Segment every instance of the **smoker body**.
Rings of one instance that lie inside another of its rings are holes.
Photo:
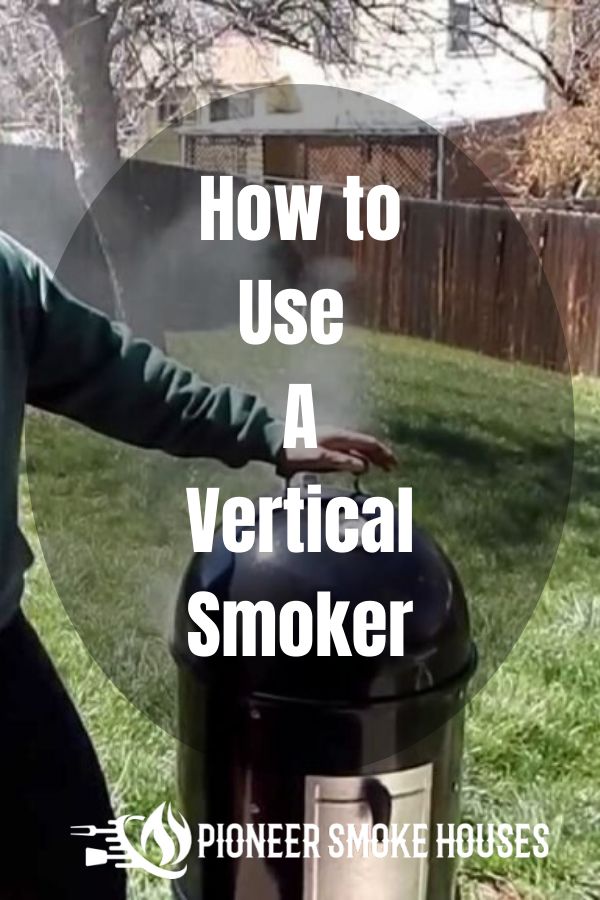
[[[179,763],[180,808],[190,823],[316,823],[321,831],[320,857],[244,858],[190,857],[186,876],[176,885],[177,896],[185,900],[363,900],[373,895],[378,900],[451,900],[454,890],[454,860],[431,854],[427,857],[333,857],[329,852],[329,826],[428,825],[430,843],[438,825],[457,821],[462,750],[464,691],[475,664],[464,594],[452,565],[432,539],[415,526],[412,553],[368,554],[359,547],[350,553],[291,554],[287,549],[285,511],[276,514],[274,553],[230,554],[219,541],[209,556],[195,555],[184,581],[177,613],[174,652],[179,665],[180,744]],[[414,610],[405,620],[405,652],[403,657],[320,657],[312,653],[305,657],[191,657],[186,635],[195,629],[187,614],[187,600],[198,590],[212,591],[220,600],[270,600],[277,607],[291,599],[316,604],[317,591],[330,590],[333,601],[347,600],[351,608],[363,600],[413,600]],[[330,498],[344,493],[330,489],[322,495],[323,510]]]

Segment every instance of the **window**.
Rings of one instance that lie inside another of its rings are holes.
[[[448,52],[452,55],[464,55],[485,53],[489,54],[495,52],[495,46],[489,38],[493,37],[493,27],[485,18],[476,6],[468,0],[449,0],[449,22],[448,27],[449,35]]]
[[[216,97],[211,100],[209,112],[210,121],[221,121],[251,117],[254,113],[254,93],[244,93],[225,97]]]

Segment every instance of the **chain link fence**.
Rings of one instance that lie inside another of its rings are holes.
[[[186,166],[202,170],[268,180],[298,181],[322,184],[329,189],[338,190],[345,185],[348,174],[359,175],[364,186],[369,187],[379,184],[390,184],[405,196],[432,198],[438,195],[439,176],[437,135],[375,135],[366,137],[354,135],[298,135],[233,136],[217,135],[183,135],[183,158]]]

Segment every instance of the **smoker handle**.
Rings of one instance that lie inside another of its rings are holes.
[[[364,476],[368,474],[369,470],[369,466],[367,462],[365,470],[361,475],[356,475],[353,482],[354,494],[356,496],[364,496],[365,492],[362,487],[361,480]]]
[[[363,496],[365,492],[362,487],[361,480],[369,471],[369,464],[365,460],[366,464],[365,470],[362,474],[354,476],[353,483],[353,496]],[[305,486],[308,484],[314,484],[319,482],[319,473],[314,472],[300,473],[301,481],[301,486]],[[286,476],[282,479],[283,483],[283,492],[287,492],[293,479],[298,473],[293,474],[295,475]]]
[[[300,488],[304,487],[309,484],[314,484],[319,483],[319,477],[318,473],[297,473],[282,477],[282,493],[287,493],[287,491],[292,485],[294,479],[299,476],[300,478]]]
[[[382,825],[389,827],[391,821],[392,807],[392,797],[388,789],[382,782],[375,778],[368,778],[363,780],[361,793],[363,801],[368,805],[370,812],[373,826]]]

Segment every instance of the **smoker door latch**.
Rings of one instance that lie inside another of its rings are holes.
[[[363,802],[368,805],[370,812],[373,826],[380,825],[389,827],[391,821],[392,809],[392,797],[387,787],[380,781],[376,778],[367,778],[363,780],[361,793]]]

